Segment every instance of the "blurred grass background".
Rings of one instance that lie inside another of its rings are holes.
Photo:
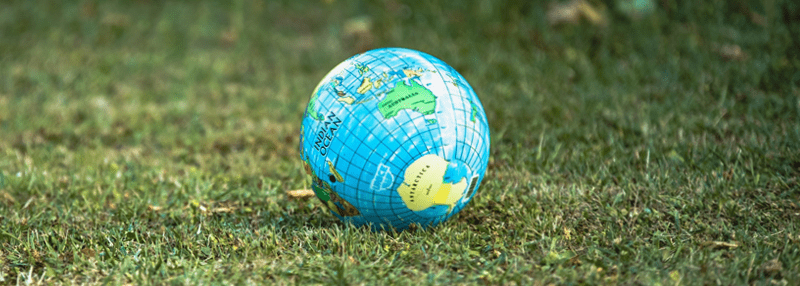
[[[514,284],[549,283],[696,284],[791,283],[798,280],[800,201],[800,5],[792,1],[625,1],[395,1],[140,1],[3,1],[0,8],[0,281],[138,284],[156,281],[187,284],[273,280],[280,283],[462,283]],[[486,182],[471,205],[449,223],[427,232],[373,233],[337,223],[315,200],[290,199],[284,191],[308,187],[297,153],[300,119],[313,87],[334,65],[359,52],[388,45],[417,49],[443,59],[466,77],[484,103],[492,132],[492,156]]]

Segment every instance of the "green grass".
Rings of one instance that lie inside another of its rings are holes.
[[[627,16],[618,1],[590,1],[607,20],[604,26],[583,21],[552,26],[547,22],[547,3],[506,1],[404,3],[390,0],[369,4],[332,0],[305,4],[251,1],[14,1],[0,3],[0,284],[54,283],[177,284],[264,282],[284,284],[477,284],[793,284],[800,280],[800,56],[800,9],[794,1],[660,1],[651,15]],[[290,199],[286,190],[307,188],[310,181],[302,170],[297,147],[301,116],[314,86],[334,65],[358,52],[388,45],[423,50],[451,64],[469,80],[486,108],[492,133],[492,155],[484,184],[468,207],[447,223],[432,229],[397,233],[375,232],[339,223],[316,199]],[[352,32],[359,24],[369,29]]]

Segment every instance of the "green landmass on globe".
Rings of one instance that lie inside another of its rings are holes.
[[[314,120],[321,121],[322,117],[319,113],[315,111],[315,103],[318,97],[319,86],[318,86],[313,93],[308,105],[306,111],[309,117],[313,118]]]
[[[425,115],[433,114],[436,103],[436,97],[432,92],[415,81],[409,79],[410,85],[400,81],[393,89],[386,93],[386,97],[378,103],[379,110],[386,120],[397,115],[400,110],[409,109],[419,112]]]
[[[477,108],[475,104],[472,100],[469,100],[471,108],[471,113],[470,120],[473,122],[475,122],[477,112],[478,112]]]

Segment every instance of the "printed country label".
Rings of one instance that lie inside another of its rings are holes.
[[[433,114],[436,103],[436,98],[432,92],[415,81],[409,80],[408,84],[401,81],[391,90],[387,93],[385,98],[378,103],[378,108],[384,118],[388,119],[397,115],[400,110],[407,109],[419,112],[425,115]]]

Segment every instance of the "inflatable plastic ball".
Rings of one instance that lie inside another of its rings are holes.
[[[349,58],[330,71],[313,91],[302,121],[300,147],[305,170],[312,177],[312,188],[319,199],[339,219],[359,226],[369,224],[373,230],[394,228],[402,231],[414,223],[424,228],[437,225],[460,211],[476,193],[485,173],[490,153],[490,134],[484,109],[472,88],[462,76],[446,63],[428,54],[404,48],[385,48],[368,51]]]

